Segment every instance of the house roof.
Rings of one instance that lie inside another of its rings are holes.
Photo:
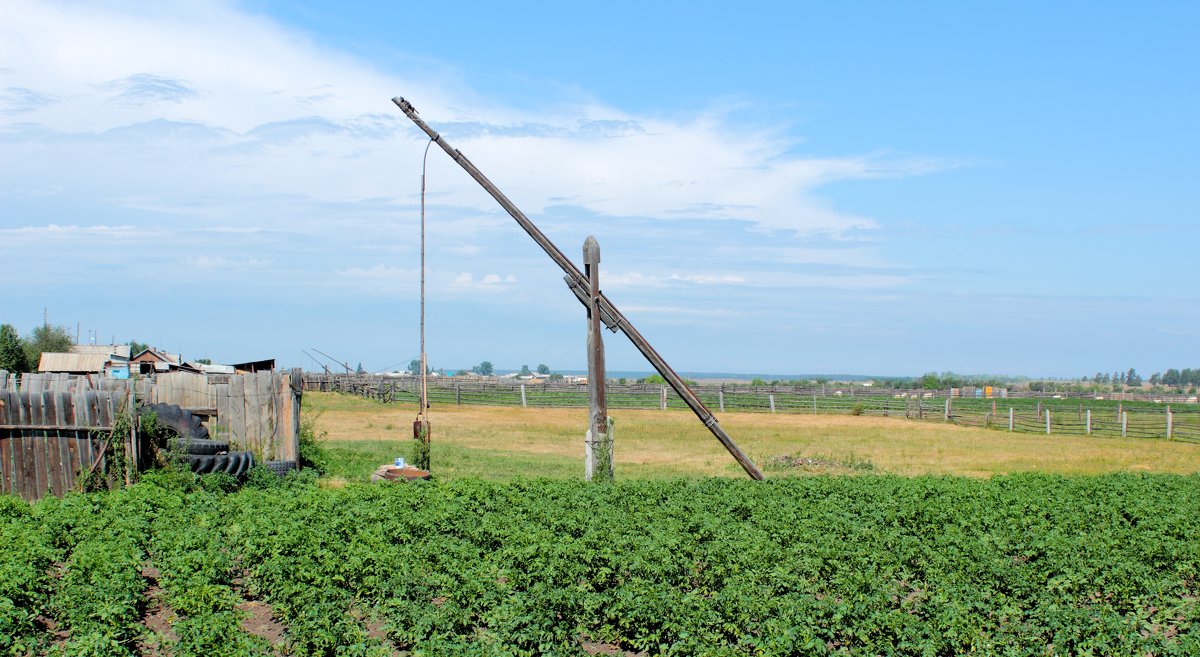
[[[76,354],[83,354],[112,356],[122,360],[129,360],[130,357],[131,345],[112,345],[84,344],[82,345],[72,345],[70,352]]]
[[[133,356],[131,360],[142,362],[154,361],[179,365],[181,362],[180,356],[151,348],[148,348]]]
[[[108,354],[88,354],[53,352],[42,352],[38,368],[38,372],[91,372],[98,373],[103,372],[106,364],[110,360]]]

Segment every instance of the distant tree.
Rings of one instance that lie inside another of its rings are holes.
[[[142,343],[131,339],[129,345],[130,343],[130,357],[135,356],[149,348],[149,344]]]
[[[1098,372],[1093,376],[1092,383],[1098,384],[1102,383],[1105,379],[1105,377],[1102,373]]]
[[[550,374],[550,369],[545,363],[537,365],[536,371],[540,374]]]
[[[518,376],[530,376],[532,373],[527,365],[522,365]]]
[[[1150,377],[1149,382],[1152,386],[1157,386],[1161,383],[1162,379],[1162,374],[1158,372],[1154,372]]]
[[[1140,387],[1142,384],[1142,378],[1132,366],[1125,375],[1125,382],[1128,386],[1135,387]]]
[[[1194,386],[1200,385],[1200,369],[1193,369],[1185,368],[1180,373],[1180,387],[1187,385]]]
[[[212,363],[211,359],[205,358],[200,358],[195,361],[196,363],[206,365],[211,365]]]
[[[478,365],[472,368],[472,371],[483,376],[491,376],[494,372],[493,364],[489,361],[484,360]]]
[[[29,371],[28,361],[25,352],[23,343],[15,327],[9,324],[1,324],[0,329],[0,370],[6,370],[13,373],[21,373]]]
[[[942,382],[936,372],[930,372],[923,375],[920,380],[920,388],[927,390],[936,390],[942,387]]]
[[[761,378],[755,377],[751,382],[751,386],[761,387],[766,386],[767,382]]]
[[[552,373],[548,376],[550,381],[560,381],[564,378],[563,375],[556,373]],[[620,383],[625,383],[622,379]]]
[[[62,352],[69,352],[74,342],[71,334],[66,327],[43,325],[33,329],[25,340],[23,345],[26,355],[26,361],[31,369],[36,369],[40,362],[40,357],[43,352],[57,353]]]
[[[1123,373],[1119,372],[1114,372],[1112,375],[1112,381],[1113,385],[1124,384],[1124,377]]]
[[[356,369],[356,374],[361,375],[365,374],[366,372],[361,363],[360,361]]]
[[[1182,385],[1181,372],[1175,368],[1170,368],[1163,374],[1162,381],[1163,385],[1173,387],[1178,387]]]
[[[649,384],[665,384],[666,382],[662,376],[658,374],[653,374],[649,376],[638,380],[638,383]]]

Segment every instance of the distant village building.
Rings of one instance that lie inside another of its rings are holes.
[[[130,345],[88,345],[73,345],[70,352],[42,352],[38,366],[38,373],[61,373],[85,375],[89,374],[104,375],[116,378],[129,378]]]
[[[131,368],[140,374],[163,373],[173,371],[184,371],[199,373],[198,369],[188,364],[184,364],[180,355],[152,348],[147,348],[130,359]]]

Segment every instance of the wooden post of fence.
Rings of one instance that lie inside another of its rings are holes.
[[[771,413],[775,413],[776,408],[775,405],[775,398],[774,394],[769,394],[769,404]]]
[[[1037,403],[1036,413],[1037,411],[1037,417],[1040,418],[1042,417],[1042,402],[1039,400]]]
[[[521,403],[522,407],[527,407],[526,385],[523,382],[520,386],[520,391]]]
[[[817,412],[817,398],[815,394],[812,396],[813,406],[813,414],[815,415]]]
[[[455,397],[456,405],[461,405],[462,401],[461,394],[461,387],[459,384],[455,384]]]
[[[951,399],[948,395],[945,402],[944,421],[949,422],[951,418]]]
[[[1121,411],[1122,437],[1127,437],[1127,428],[1128,430],[1127,422],[1128,418],[1127,416],[1127,412]]]
[[[1046,434],[1049,435],[1051,434],[1051,413],[1048,408],[1045,413],[1045,422]]]
[[[1009,432],[1013,432],[1015,427],[1014,418],[1014,408],[1010,406],[1008,416],[1008,428]]]
[[[1086,410],[1086,420],[1085,431],[1086,435],[1091,435],[1092,431],[1092,417],[1091,410],[1090,408]]]
[[[718,393],[719,411],[724,412],[725,410],[725,405],[724,394],[723,390],[719,390]]]
[[[1173,420],[1173,415],[1171,411],[1169,406],[1167,406],[1166,413],[1166,437],[1168,440],[1172,438]]]
[[[667,407],[667,394],[665,386],[660,386],[660,410],[666,411]]]
[[[1124,413],[1123,408],[1123,403],[1119,402],[1117,410],[1117,418],[1120,419]]]

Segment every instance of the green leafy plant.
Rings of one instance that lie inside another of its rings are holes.
[[[324,474],[328,469],[328,455],[320,441],[327,433],[322,431],[318,435],[317,424],[320,413],[305,417],[301,422],[298,438],[299,448],[299,467],[304,468],[311,468],[320,474]]]

